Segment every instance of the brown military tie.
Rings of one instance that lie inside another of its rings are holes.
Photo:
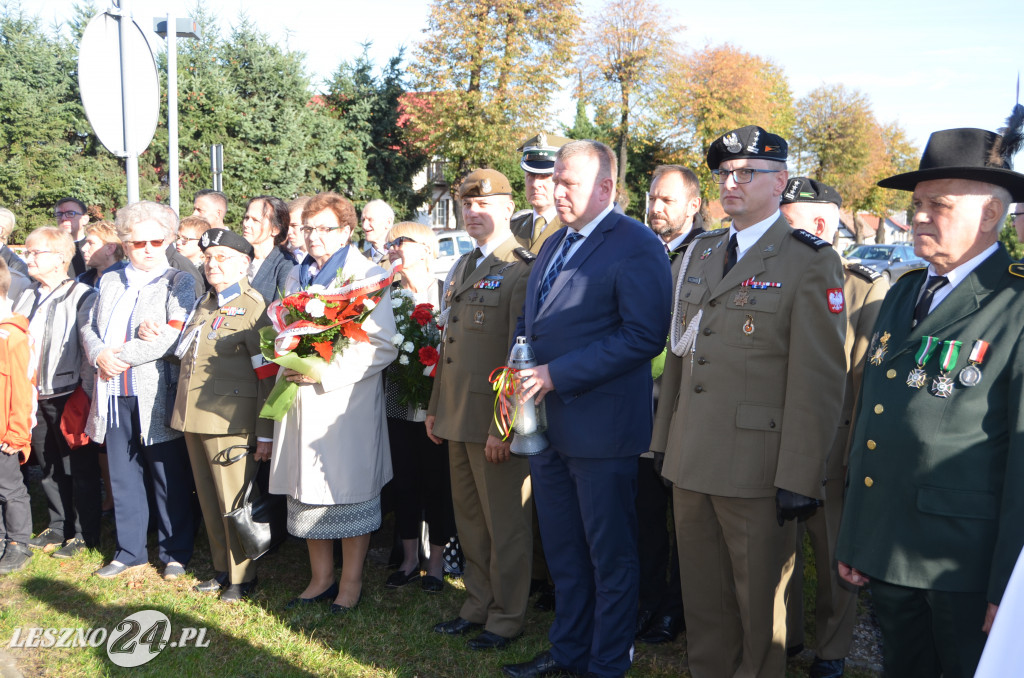
[[[538,216],[534,222],[533,231],[531,242],[536,241],[542,233],[548,222],[546,218],[542,216]]]
[[[470,277],[477,266],[478,259],[482,256],[482,252],[478,246],[470,253],[469,258],[466,264],[462,278],[462,283]]]

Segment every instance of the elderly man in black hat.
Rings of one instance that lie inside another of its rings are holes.
[[[1012,170],[1012,158],[1020,145],[1024,107],[1017,106],[1003,135],[977,129],[944,130],[931,135],[918,170],[884,179],[879,186],[913,192],[914,252],[929,262],[929,268],[903,275],[885,299],[872,338],[852,440],[847,495],[837,550],[840,576],[855,586],[869,583],[884,642],[886,675],[905,677],[972,677],[1024,537],[1024,341],[1024,266],[1014,264],[997,239],[1012,200],[1024,201],[1024,176]]]
[[[787,141],[759,127],[749,126],[728,133],[712,144],[706,160],[718,184],[723,208],[733,219],[732,227],[706,232],[692,241],[677,278],[670,338],[651,450],[665,453],[663,475],[674,484],[673,499],[690,672],[695,678],[735,676],[780,677],[785,673],[786,618],[784,592],[792,572],[796,525],[792,519],[813,511],[822,495],[826,455],[834,439],[842,405],[846,359],[844,351],[846,324],[841,261],[829,243],[805,231],[792,229],[780,213],[779,204],[787,183]]]
[[[520,165],[525,174],[525,190],[527,199],[533,209],[514,214],[511,224],[513,234],[521,245],[536,254],[545,240],[560,229],[563,225],[555,209],[553,177],[555,158],[559,148],[573,140],[542,132],[523,142],[517,150],[523,154]]]
[[[866,361],[871,334],[889,284],[886,278],[866,265],[844,261],[844,293],[847,315],[845,348],[848,357],[845,392],[839,425],[827,461],[824,507],[800,524],[796,545],[796,561],[787,599],[787,649],[791,654],[803,648],[804,633],[803,596],[803,534],[806,529],[813,549],[817,583],[815,599],[815,656],[809,671],[810,678],[838,678],[844,674],[845,660],[851,646],[856,619],[857,589],[840,579],[834,564],[835,545],[842,513],[850,424]],[[780,211],[793,227],[807,231],[828,242],[833,241],[840,222],[841,197],[834,187],[806,177],[791,178],[782,197]]]

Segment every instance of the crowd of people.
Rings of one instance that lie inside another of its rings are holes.
[[[728,223],[711,230],[698,177],[689,167],[661,165],[651,175],[647,226],[624,215],[616,202],[616,155],[603,143],[538,134],[520,146],[530,209],[516,212],[508,177],[487,167],[469,172],[456,186],[465,228],[476,244],[440,282],[432,274],[438,239],[425,224],[400,222],[383,200],[364,205],[361,223],[350,200],[331,192],[284,201],[271,195],[249,199],[239,233],[224,226],[228,198],[212,190],[195,195],[194,214],[181,220],[169,207],[144,201],[119,209],[115,223],[91,222],[80,199],[62,198],[54,208],[57,225],[29,233],[22,258],[0,248],[0,382],[4,382],[0,471],[5,537],[0,573],[18,572],[38,550],[65,559],[99,545],[102,516],[111,509],[117,532],[113,558],[93,574],[110,579],[150,563],[146,532],[154,524],[164,579],[185,575],[201,513],[214,568],[194,589],[232,603],[252,597],[258,572],[226,517],[253,485],[286,498],[288,534],[306,541],[311,577],[286,607],[329,603],[330,613],[344,614],[361,603],[366,552],[387,511],[395,511],[395,569],[384,586],[444,590],[444,549],[457,542],[464,556],[465,601],[434,633],[467,637],[470,650],[502,650],[522,634],[529,602],[554,612],[547,649],[529,661],[501,667],[512,678],[558,675],[624,676],[637,643],[670,643],[685,629],[689,671],[694,677],[785,676],[787,658],[803,651],[803,534],[809,535],[817,574],[812,678],[842,677],[853,638],[858,588],[868,583],[881,631],[887,676],[973,676],[1024,540],[1024,500],[1016,490],[1024,460],[1024,265],[1014,263],[997,239],[1013,201],[1024,201],[1024,176],[1012,170],[1023,108],[1001,134],[967,128],[933,133],[917,170],[885,179],[879,186],[913,193],[914,251],[929,264],[894,281],[834,250],[842,198],[833,186],[787,173],[787,140],[753,124],[721,135],[706,153]],[[312,286],[327,294],[375,275],[394,279],[361,323],[364,334],[315,373],[276,368],[259,348],[271,303]],[[436,309],[440,338],[429,403],[403,401],[397,385],[399,296]],[[508,409],[531,400],[543,411],[546,450],[514,455],[497,410],[492,379],[519,336],[531,345],[537,364],[517,371],[520,391],[503,402]],[[33,534],[22,463],[39,464],[49,521]],[[258,415],[278,379],[297,385],[295,401],[277,422]],[[14,213],[0,208],[0,238],[14,228]],[[334,565],[336,539],[344,556],[340,575]]]

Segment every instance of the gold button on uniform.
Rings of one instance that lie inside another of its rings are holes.
[[[894,369],[889,369],[886,374],[887,378],[892,379],[896,377],[898,372]]]
[[[874,407],[874,412],[877,414],[882,414],[884,411],[884,406],[881,404],[876,404]]]
[[[870,477],[865,477],[864,482],[865,486],[870,487],[873,485],[873,479]]]
[[[866,444],[866,445],[869,450],[873,450],[877,448],[876,442],[872,440],[868,440]]]

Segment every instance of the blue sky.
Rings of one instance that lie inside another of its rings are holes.
[[[943,0],[863,0],[856,2],[763,3],[750,0],[663,0],[663,4],[685,28],[677,37],[688,49],[729,42],[753,54],[771,58],[785,70],[796,99],[823,83],[840,83],[868,94],[880,122],[899,121],[915,142],[922,147],[931,131],[957,127],[979,127],[995,130],[1003,124],[1013,105],[1018,72],[1024,68],[1024,40],[1019,31],[1024,22],[1024,3],[1019,0],[978,0],[970,2]],[[313,76],[328,77],[341,61],[358,55],[361,41],[373,41],[372,57],[380,63],[395,53],[399,45],[413,46],[421,37],[428,12],[427,0],[292,0],[216,0],[207,4],[218,16],[223,30],[236,23],[241,10],[273,39],[307,53],[307,64]],[[165,15],[168,7],[184,16],[193,3],[179,0],[130,0],[132,10],[143,29],[152,26],[152,14]],[[23,0],[23,7],[48,22],[64,20],[71,13],[72,0]],[[570,122],[574,109],[563,95],[552,112],[556,120]],[[601,8],[600,0],[583,0],[584,11],[589,14]]]

